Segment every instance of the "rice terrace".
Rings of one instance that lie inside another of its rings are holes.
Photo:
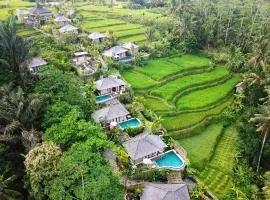
[[[270,2],[266,0],[112,0],[93,1],[73,0],[0,0],[0,200],[22,200],[26,199],[47,200],[222,200],[270,200],[270,75]]]

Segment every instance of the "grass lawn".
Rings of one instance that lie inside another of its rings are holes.
[[[231,99],[221,104],[216,107],[206,111],[195,112],[187,113],[177,114],[173,116],[163,116],[163,120],[164,119],[162,123],[165,128],[170,132],[171,131],[178,130],[191,127],[192,126],[200,122],[209,116],[216,115],[220,114],[225,108],[231,104],[232,100],[232,97]]]
[[[180,97],[177,101],[176,105],[179,110],[201,108],[215,103],[219,101],[228,95],[232,90],[236,84],[238,80],[238,78],[234,77],[224,83],[219,85],[200,90],[192,92],[184,96]]]
[[[168,104],[160,99],[146,96],[145,98],[144,96],[145,100],[144,106],[149,109],[155,112],[164,111],[170,111],[170,108]]]
[[[209,63],[209,59],[207,58],[194,55],[184,55],[177,57],[173,58],[159,59],[149,61],[145,66],[140,68],[136,68],[136,72],[137,71],[144,73],[152,78],[156,80],[160,80],[167,76],[190,69],[205,67],[207,67]],[[193,59],[195,61],[189,61]]]
[[[156,84],[156,81],[145,75],[137,72],[133,70],[127,70],[122,73],[122,75],[127,82],[131,84],[134,89],[141,89],[146,88],[152,86]]]
[[[182,146],[184,147],[188,154],[188,158],[190,159],[191,165],[195,165],[203,164],[203,160],[204,161],[209,158],[215,144],[217,138],[221,133],[223,125],[222,123],[216,123],[218,124],[213,124],[209,126],[202,132],[198,135],[178,140],[177,142]]]
[[[221,79],[221,78],[226,76],[229,75],[229,71],[224,67],[218,67],[209,72],[205,72],[203,73],[186,76],[168,82],[160,87],[153,90],[151,94],[157,95],[167,100],[172,100],[173,98],[177,93],[182,91],[194,85],[196,85]]]

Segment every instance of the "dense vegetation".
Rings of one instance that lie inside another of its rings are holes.
[[[77,38],[69,37],[63,38],[54,33],[55,25],[51,20],[41,29],[51,36],[45,35],[16,23],[13,16],[15,8],[24,8],[34,5],[30,2],[13,0],[7,4],[1,0],[0,18],[0,199],[16,199],[20,198],[39,199],[124,199],[124,187],[120,181],[120,174],[129,175],[128,158],[120,144],[117,131],[112,133],[106,132],[90,119],[91,113],[97,108],[90,80],[116,72],[132,85],[136,97],[132,103],[132,90],[123,100],[131,104],[131,110],[150,126],[155,134],[161,123],[168,132],[167,138],[174,139],[173,144],[182,146],[187,150],[191,165],[186,172],[199,177],[200,184],[191,197],[198,200],[204,197],[200,190],[208,189],[221,199],[269,199],[270,142],[269,138],[270,122],[270,92],[269,88],[270,38],[269,1],[242,0],[218,1],[206,0],[189,0],[155,1],[133,0],[115,5],[110,1],[95,2],[97,1],[67,3],[67,8],[76,8],[76,25],[81,28],[82,34],[94,31],[107,32],[110,41],[104,45],[96,46],[85,40],[84,36]],[[102,66],[100,59],[100,51],[122,42],[136,42],[141,45],[141,51],[151,53],[151,59],[145,63],[136,59],[136,66],[109,63],[109,71],[99,71],[88,81],[80,78],[70,61],[72,54],[77,50],[87,50],[97,65]],[[24,61],[39,54],[50,63],[36,75],[29,74]],[[116,174],[104,157],[103,152],[109,149],[116,153],[121,172]],[[143,177],[148,180],[165,181],[167,173],[152,171],[149,176],[136,172],[132,177]],[[235,84],[243,82],[244,92],[233,96]],[[53,7],[53,12],[62,12]],[[137,133],[130,132],[131,136]]]

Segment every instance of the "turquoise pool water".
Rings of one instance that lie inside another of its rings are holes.
[[[103,102],[112,98],[112,95],[100,95],[102,96],[97,96],[96,98],[96,102],[99,103]]]
[[[126,121],[119,123],[120,128],[123,130],[128,127],[134,128],[140,126],[141,124],[141,123],[137,118],[134,118],[130,119]]]
[[[156,160],[155,161],[158,167],[170,168],[175,169],[179,169],[183,167],[184,166],[184,162],[182,158],[173,151],[168,151],[170,152],[165,153],[163,156]]]

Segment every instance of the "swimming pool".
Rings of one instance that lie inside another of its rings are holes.
[[[106,101],[110,99],[112,99],[112,95],[108,94],[109,95],[104,95],[98,96],[96,97],[96,101],[97,103],[101,103]]]
[[[185,163],[182,157],[173,150],[172,150],[163,154],[162,156],[155,160],[157,167],[162,168],[166,168],[174,170],[178,170],[182,169],[185,165]]]
[[[134,128],[140,126],[141,124],[140,120],[136,118],[131,118],[133,119],[130,119],[126,121],[119,123],[120,128],[123,130],[127,128],[128,127]]]

